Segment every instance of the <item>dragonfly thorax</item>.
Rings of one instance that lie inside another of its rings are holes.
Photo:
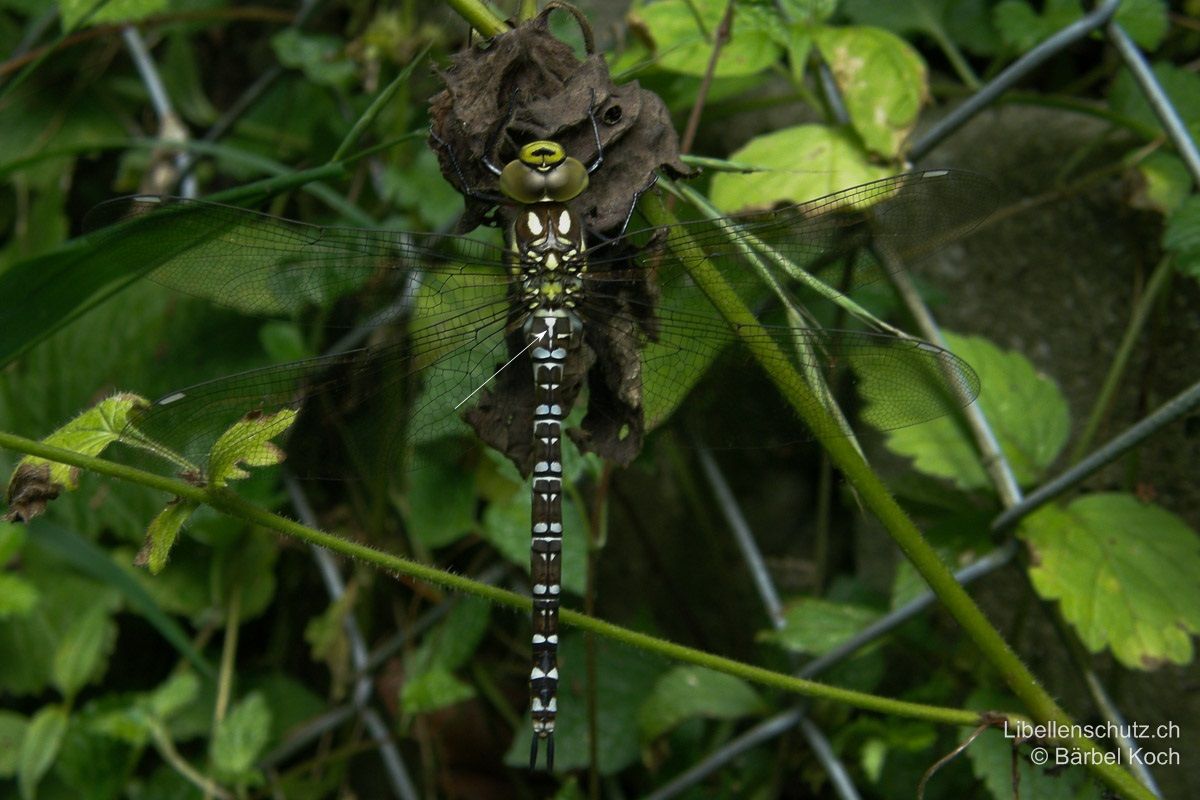
[[[564,204],[547,202],[523,206],[517,213],[511,228],[511,247],[515,257],[514,270],[519,273],[521,295],[527,310],[535,314],[573,309],[579,301],[583,286],[583,273],[586,266],[584,233],[580,217]]]
[[[580,195],[588,187],[588,170],[579,160],[568,156],[561,145],[550,141],[536,141],[521,148],[517,158],[507,163],[500,173],[499,188],[506,197],[523,204],[546,202],[566,202]]]

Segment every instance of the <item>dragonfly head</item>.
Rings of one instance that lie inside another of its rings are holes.
[[[552,202],[566,202],[576,197],[586,189],[588,184],[587,168],[577,159],[567,156],[563,147],[555,142],[542,140],[533,142],[522,147],[517,158],[507,163],[501,172],[499,183],[500,190],[507,197],[519,203]]]

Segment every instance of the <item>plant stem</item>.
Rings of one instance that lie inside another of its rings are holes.
[[[847,438],[830,432],[838,430],[799,373],[790,366],[779,346],[763,332],[761,325],[713,263],[695,254],[703,252],[655,197],[642,205],[643,212],[653,227],[671,226],[667,244],[729,324],[811,430],[835,464],[856,489],[864,504],[873,512],[943,604],[1025,706],[1040,721],[1072,725],[1072,721],[1037,680],[969,596],[911,520]],[[1151,800],[1153,796],[1126,771],[1114,765],[1096,764],[1089,769],[1124,797]],[[1070,744],[1099,758],[1103,751],[1088,738],[1073,737]]]
[[[1084,428],[1071,453],[1070,463],[1075,464],[1088,452],[1098,429],[1110,409],[1115,394],[1120,384],[1135,344],[1144,327],[1150,311],[1161,292],[1169,283],[1169,279],[1173,272],[1173,262],[1170,256],[1165,256],[1156,267],[1134,309],[1123,337]]]
[[[4,432],[0,432],[0,447],[99,473],[159,490],[198,503],[204,503],[225,514],[370,564],[389,574],[407,576],[514,608],[529,611],[532,603],[528,597],[394,555],[308,527],[254,505],[228,489],[207,489],[177,480]],[[559,615],[563,622],[643,650],[800,695],[846,703],[857,708],[890,715],[954,725],[978,726],[981,716],[974,711],[897,700],[863,692],[834,687],[726,658],[644,634],[564,608]],[[1011,725],[1025,719],[1019,715],[1007,715]]]
[[[457,13],[483,36],[489,38],[496,36],[509,30],[508,26],[498,17],[480,0],[446,0],[446,4]]]

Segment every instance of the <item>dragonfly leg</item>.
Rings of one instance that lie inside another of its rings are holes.
[[[503,132],[511,122],[515,116],[517,100],[521,90],[515,87],[510,94],[509,100],[504,118],[494,129],[487,140],[482,161],[486,168],[497,176],[501,175],[502,169],[495,161],[493,157],[500,138]]]
[[[590,99],[588,112],[588,116],[592,126],[596,150],[596,155],[592,162],[587,165],[587,174],[593,174],[603,163],[603,146],[602,144],[595,112],[598,107],[596,100],[596,93],[594,87],[590,91]]]
[[[463,194],[470,198],[495,205],[507,202],[507,198],[500,194],[478,189],[469,185],[452,146],[442,138],[431,128],[429,136],[444,149],[448,156]]]
[[[640,197],[653,188],[657,181],[657,174],[652,173],[650,178],[646,184],[634,193],[619,231],[612,237],[596,231],[591,231],[591,235],[602,245],[615,243],[624,236]]]

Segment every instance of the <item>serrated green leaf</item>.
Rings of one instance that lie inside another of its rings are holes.
[[[1131,206],[1154,210],[1165,215],[1177,210],[1189,195],[1192,184],[1191,176],[1182,160],[1175,154],[1161,151],[1157,151],[1138,162],[1136,169],[1142,183],[1131,200]]]
[[[67,630],[93,607],[116,608],[120,596],[110,587],[99,582],[82,578],[69,569],[64,569],[61,562],[54,563],[39,552],[38,548],[30,547],[26,551],[24,576],[37,586],[41,596],[39,601],[27,616],[9,618],[0,625],[0,692],[21,695],[35,695],[49,689],[55,655]]]
[[[71,796],[73,800],[113,800],[122,796],[139,753],[125,742],[95,730],[87,722],[87,711],[69,726],[53,770],[54,777],[68,786],[73,792]]]
[[[1163,247],[1175,253],[1177,269],[1195,278],[1200,278],[1200,195],[1192,195],[1183,201],[1175,211],[1169,216],[1163,238]]]
[[[528,491],[517,491],[507,502],[493,503],[485,511],[481,533],[504,557],[528,571],[530,562],[530,544],[531,496]],[[586,580],[587,523],[568,493],[563,499],[564,528],[562,562],[562,588],[579,595],[583,593]]]
[[[147,696],[147,707],[154,716],[163,721],[167,721],[174,715],[195,700],[198,696],[200,688],[200,681],[193,673],[186,672],[173,675]]]
[[[1155,50],[1161,43],[1169,27],[1167,3],[1162,0],[1122,0],[1115,15],[1115,20],[1138,46],[1149,51]]]
[[[441,624],[427,637],[432,646],[430,662],[447,670],[455,670],[466,664],[477,648],[489,626],[491,607],[487,601],[474,597],[463,597],[454,606]]]
[[[19,575],[10,573],[0,573],[0,620],[14,616],[27,616],[38,603],[39,593],[35,585]]]
[[[15,776],[17,772],[21,742],[23,741],[29,722],[23,715],[8,710],[0,709],[0,778],[10,778]]]
[[[1029,574],[1035,588],[1043,598],[1059,601],[1064,618],[1073,625],[1090,651],[1097,652],[1107,647],[1121,663],[1133,669],[1153,670],[1166,663],[1189,664],[1193,657],[1192,636],[1200,632],[1200,538],[1180,518],[1157,506],[1143,503],[1131,495],[1113,493],[1086,496],[1065,507],[1045,507],[1024,520],[1018,533],[1030,548],[1033,565]]]
[[[244,781],[255,776],[254,764],[268,740],[271,726],[271,713],[262,695],[254,691],[233,707],[225,718],[218,725],[211,744],[210,755],[214,768],[229,780]]]
[[[103,24],[115,24],[136,22],[152,15],[167,11],[167,0],[109,0],[100,4],[95,0],[59,0],[59,8],[64,31],[73,31],[81,24],[87,27]]]
[[[748,208],[767,208],[779,202],[803,202],[827,195],[835,191],[888,176],[891,171],[870,163],[866,152],[845,133],[823,125],[800,125],[756,137],[730,156],[729,160],[763,169],[762,173],[718,173],[713,177],[710,198],[714,205],[725,212],[734,212]],[[812,165],[807,169],[796,169],[797,165]]]
[[[928,82],[925,64],[915,49],[894,34],[881,28],[861,27],[823,27],[816,33],[816,43],[832,72],[843,97],[853,127],[869,150],[889,158],[897,156],[916,123],[921,108],[928,98]]]
[[[1160,62],[1152,64],[1152,73],[1194,138],[1200,134],[1200,75],[1170,63]],[[1137,81],[1127,69],[1122,69],[1117,75],[1109,95],[1109,102],[1113,111],[1129,118],[1150,131],[1157,133],[1162,130],[1161,123]]]
[[[32,800],[36,795],[37,786],[56,758],[68,725],[69,718],[66,709],[57,705],[43,707],[30,720],[20,747],[17,765],[17,775],[21,796],[25,800]]]
[[[946,333],[949,349],[966,360],[979,373],[982,389],[978,400],[1019,483],[1027,486],[1038,479],[1059,454],[1069,435],[1069,415],[1067,405],[1058,388],[1048,377],[1038,374],[1032,364],[1019,353],[1003,351],[982,338],[958,336]],[[987,489],[991,484],[978,456],[974,442],[964,428],[954,418],[942,417],[922,424],[886,432],[887,447],[895,453],[913,459],[914,467],[924,473],[952,481],[963,490]],[[872,380],[869,373],[862,373],[859,388],[868,407],[863,416],[868,419],[872,399],[887,390],[885,382]]]
[[[1082,17],[1083,12],[1077,0],[1047,0],[1041,14],[1023,0],[1004,0],[993,9],[993,21],[1003,41],[1008,45],[1022,52],[1029,50],[1059,30]]]
[[[1102,793],[1083,767],[1054,767],[1053,762],[1045,768],[1035,765],[1029,755],[1029,744],[1021,745],[1015,761],[1017,768],[1017,794],[1014,794],[1013,775],[1013,751],[1014,739],[1005,735],[1002,729],[991,728],[980,735],[967,748],[966,753],[973,772],[984,785],[995,800],[1100,800]],[[1020,705],[1007,696],[992,690],[977,690],[968,697],[967,707],[981,711],[996,710],[1020,711]]]
[[[99,455],[111,444],[119,440],[126,430],[132,414],[147,405],[147,401],[137,395],[122,393],[108,398],[80,414],[41,440],[45,443],[90,456]],[[51,499],[63,490],[71,491],[78,487],[78,468],[33,456],[25,456],[18,463],[8,487],[10,513],[27,520],[41,513],[47,500]]]
[[[767,707],[756,691],[744,681],[735,677],[696,666],[681,666],[672,670],[658,680],[651,695],[639,711],[639,724],[643,741],[654,739],[672,730],[684,721],[698,717],[732,720],[763,713]]]
[[[147,566],[153,576],[159,574],[166,565],[172,547],[182,527],[196,510],[199,504],[176,497],[157,514],[148,527],[145,541],[134,562],[137,566]]]
[[[400,694],[401,707],[405,713],[416,714],[429,712],[450,706],[474,697],[475,691],[472,686],[461,681],[448,670],[435,667],[405,681]]]
[[[600,699],[597,711],[597,749],[599,770],[602,775],[611,775],[640,760],[638,714],[660,676],[669,666],[665,659],[649,655],[600,638],[596,642],[597,695]],[[559,661],[560,676],[558,700],[558,720],[555,737],[555,769],[567,772],[590,764],[589,724],[587,718],[587,701],[588,685],[584,639],[582,635],[569,634],[561,637]],[[532,723],[527,711],[504,761],[509,766],[528,766]]]
[[[284,451],[270,440],[285,433],[294,423],[298,415],[298,410],[288,408],[272,413],[254,413],[248,414],[225,431],[214,444],[209,462],[209,479],[213,486],[226,486],[229,481],[248,477],[249,473],[243,467],[271,466],[282,462],[285,456]]]
[[[638,25],[652,37],[658,57],[657,65],[665,70],[698,77],[706,74],[713,49],[712,38],[723,17],[727,3],[723,0],[660,0],[644,6],[630,14],[631,23]],[[775,63],[780,57],[782,50],[763,16],[751,13],[746,7],[736,6],[732,26],[736,33],[722,48],[713,75],[719,78],[756,75]]]
[[[759,634],[761,640],[773,642],[793,652],[818,655],[829,651],[867,626],[879,616],[878,612],[869,608],[817,598],[803,598],[788,607],[783,628]]]
[[[109,609],[104,605],[94,605],[77,618],[60,639],[53,661],[52,682],[64,697],[71,698],[85,685],[100,673],[106,656],[110,653],[115,642],[117,630],[109,615]]]
[[[295,27],[288,27],[271,38],[271,44],[280,62],[284,66],[301,70],[307,78],[317,84],[343,90],[349,89],[356,73],[356,65],[346,57],[343,40],[333,36],[307,33]]]

